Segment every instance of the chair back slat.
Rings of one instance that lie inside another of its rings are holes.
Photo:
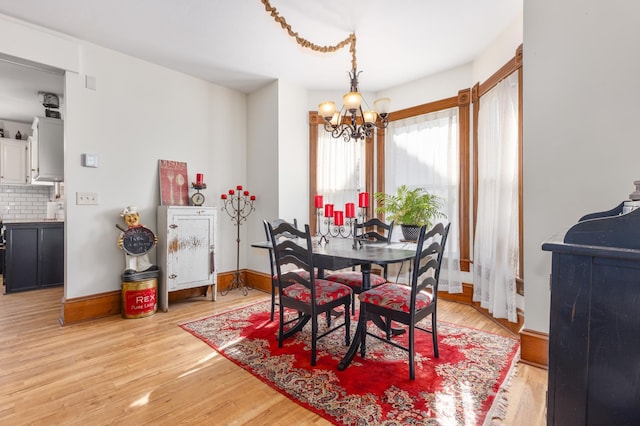
[[[267,223],[270,233],[270,239],[273,246],[273,250],[275,259],[276,272],[280,279],[280,293],[283,288],[295,283],[303,285],[310,290],[312,299],[315,299],[314,271],[311,236],[309,226],[305,224],[305,230],[301,231],[291,224],[284,222],[274,227],[271,223]],[[303,270],[309,273],[304,278],[299,272],[295,273],[289,273],[288,271],[294,269]],[[300,244],[297,239],[304,240],[304,244]]]
[[[437,299],[437,295],[440,271],[446,242],[450,226],[450,222],[446,226],[439,222],[431,229],[427,233],[426,226],[421,227],[417,244],[414,266],[411,283],[412,288],[411,303],[412,310],[414,310],[418,293],[430,287],[432,290],[433,304]],[[426,241],[429,241],[429,245],[424,247]]]
[[[393,221],[388,224],[383,222],[377,218],[372,218],[362,223],[356,222],[355,229],[357,239],[358,238],[368,240],[372,240],[384,242],[390,242],[394,225]],[[361,231],[360,235],[357,231]]]

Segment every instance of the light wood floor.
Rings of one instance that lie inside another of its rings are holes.
[[[166,425],[191,424],[224,425],[283,425],[330,424],[325,420],[301,407],[218,354],[206,344],[179,328],[179,324],[225,310],[233,306],[266,297],[265,293],[253,289],[245,298],[236,290],[214,302],[204,298],[194,298],[171,304],[168,312],[137,319],[124,319],[118,316],[62,327],[58,325],[62,287],[24,293],[0,295],[0,425],[140,425],[145,424]],[[512,381],[509,393],[508,415],[503,425],[540,426],[545,424],[546,371],[519,363],[517,376]],[[439,319],[504,334],[509,334],[468,306],[442,301],[439,310]]]

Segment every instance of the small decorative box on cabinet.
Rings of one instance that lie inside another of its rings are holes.
[[[215,302],[217,293],[217,273],[215,259],[215,248],[217,213],[217,209],[212,207],[176,206],[159,206],[158,211],[158,265],[161,270],[159,289],[159,308],[164,311],[168,311],[168,293],[173,291],[211,285],[211,299]]]

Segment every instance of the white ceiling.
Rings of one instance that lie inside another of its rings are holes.
[[[11,16],[231,88],[248,93],[275,79],[281,79],[315,90],[348,90],[348,72],[351,67],[351,56],[347,47],[335,53],[319,53],[300,47],[265,10],[262,0],[0,0],[0,13]],[[470,62],[522,13],[522,0],[326,0],[319,2],[307,0],[270,0],[271,4],[300,36],[318,45],[334,45],[355,31],[357,37],[357,61],[362,89],[374,92]]]

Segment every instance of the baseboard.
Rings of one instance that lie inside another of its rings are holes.
[[[520,332],[521,348],[521,362],[538,367],[548,369],[548,351],[549,345],[548,338],[548,334],[532,330],[524,329]]]
[[[62,325],[66,325],[100,318],[121,313],[121,291],[113,291],[89,296],[71,299],[62,299],[61,315],[58,322]]]
[[[122,313],[121,298],[121,291],[113,291],[89,296],[71,299],[62,299],[61,314],[59,318],[59,324],[65,325],[97,319],[113,315],[118,315]],[[192,297],[205,296],[212,286],[198,287],[170,292],[168,298],[170,303]]]
[[[473,284],[463,283],[462,285],[463,289],[463,293],[449,293],[445,291],[438,291],[438,299],[444,300],[467,304],[470,305],[472,304],[473,288]]]

